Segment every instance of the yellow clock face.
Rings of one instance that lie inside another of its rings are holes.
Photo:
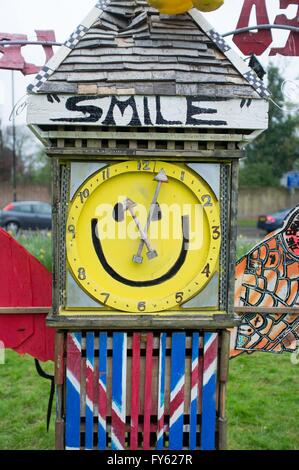
[[[100,170],[85,180],[70,202],[66,231],[66,243],[68,264],[74,278],[83,290],[94,299],[108,307],[120,311],[144,314],[174,309],[199,293],[207,284],[218,266],[221,239],[219,205],[217,198],[207,183],[197,174],[184,165],[152,161],[130,161],[111,165]]]

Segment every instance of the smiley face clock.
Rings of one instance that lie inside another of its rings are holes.
[[[135,317],[145,317],[194,314],[211,315],[219,311],[219,260],[221,244],[221,227],[219,197],[219,166],[215,164],[187,164],[141,160],[114,163],[109,165],[102,163],[71,163],[70,191],[65,225],[66,271],[66,294],[65,307],[61,309],[62,315],[81,316],[129,315]]]

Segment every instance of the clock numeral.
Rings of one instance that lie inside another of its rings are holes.
[[[204,207],[209,207],[213,205],[212,202],[211,196],[208,194],[206,194],[202,196],[201,200],[204,204]]]
[[[100,293],[100,295],[105,297],[104,301],[102,302],[105,306],[106,305],[110,296],[110,293]]]
[[[90,193],[88,189],[87,188],[85,189],[77,195],[80,197],[80,200],[82,204],[84,203],[84,199],[87,199],[89,197]]]
[[[72,238],[75,239],[76,235],[75,226],[73,225],[69,225],[68,228],[68,232],[72,234],[73,235]]]
[[[105,170],[103,170],[102,175],[104,182],[105,180],[110,178],[110,169],[108,168]]]
[[[211,275],[210,266],[209,262],[205,267],[202,272],[202,274],[205,274],[207,278]]]
[[[179,304],[180,303],[183,301],[183,297],[184,293],[182,292],[177,292],[175,295],[176,302]]]
[[[183,181],[184,181],[185,177],[185,171],[182,171],[181,173],[180,180]]]
[[[84,268],[82,267],[78,269],[78,279],[81,280],[86,280],[86,272]]]
[[[137,167],[139,171],[150,171],[150,163],[149,161],[145,161],[141,160],[142,161],[138,161]]]
[[[138,310],[141,311],[145,311],[146,309],[146,302],[139,302],[137,306]]]
[[[214,226],[212,227],[213,231],[213,238],[214,240],[218,240],[220,237],[221,236],[220,231],[220,227],[218,226]]]

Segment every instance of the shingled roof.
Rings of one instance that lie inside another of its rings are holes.
[[[27,88],[30,93],[82,93],[104,95],[114,94],[169,95],[195,95],[204,97],[241,98],[253,98],[268,97],[268,92],[263,83],[247,65],[230,47],[197,10],[193,9],[183,15],[162,15],[142,0],[101,0],[95,7],[50,61],[37,76],[34,83]]]

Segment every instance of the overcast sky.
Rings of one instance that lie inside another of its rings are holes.
[[[62,42],[66,39],[94,5],[97,0],[1,0],[0,13],[0,32],[9,33],[20,33],[28,35],[29,39],[35,39],[34,30],[55,30],[57,41]],[[222,33],[235,29],[244,0],[225,0],[225,5],[217,11],[205,15],[215,28]],[[5,125],[8,121],[8,117],[11,111],[11,72],[0,70],[0,116]],[[295,79],[299,74],[299,59],[277,56],[270,59],[280,67],[286,79]],[[26,60],[43,66],[44,56],[41,46],[28,46],[22,50]],[[34,76],[25,77],[19,72],[15,72],[16,101],[26,93],[26,87]],[[282,47],[285,43],[289,32],[274,30],[272,47]],[[282,12],[279,8],[279,0],[267,0],[270,22],[274,21],[275,15]],[[291,5],[283,12],[289,18],[294,18],[297,11],[297,5]],[[17,119],[17,124],[25,123],[25,110]],[[266,66],[269,60],[266,52],[259,60]],[[256,24],[254,14],[250,24]]]

